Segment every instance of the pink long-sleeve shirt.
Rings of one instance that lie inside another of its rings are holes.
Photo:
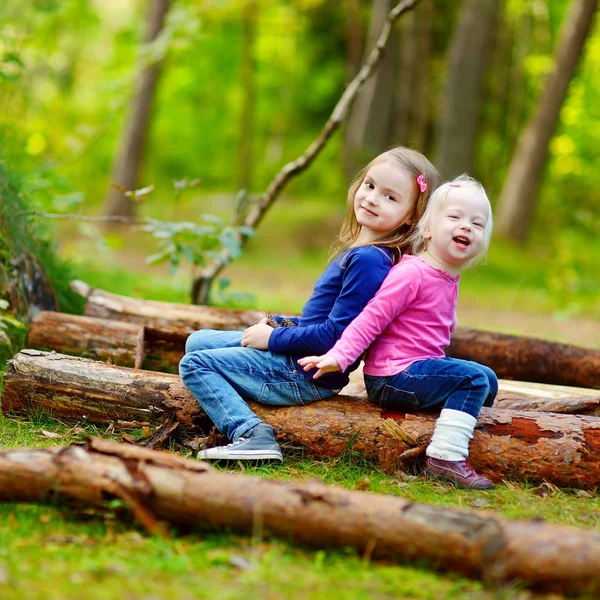
[[[431,266],[418,257],[406,255],[390,271],[380,289],[363,310],[346,329],[339,340],[328,354],[334,357],[343,371],[351,364],[368,348],[365,358],[364,373],[377,376],[391,376],[404,370],[412,363],[424,359],[445,357],[444,349],[449,345],[451,333],[456,327],[456,310],[459,276],[453,277],[447,273]]]

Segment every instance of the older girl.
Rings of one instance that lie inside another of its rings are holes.
[[[262,422],[246,403],[246,399],[277,406],[301,405],[331,397],[348,383],[348,374],[358,366],[358,356],[337,373],[332,373],[314,380],[314,371],[298,369],[297,359],[310,353],[323,353],[335,344],[345,329],[373,297],[395,262],[409,247],[409,240],[433,190],[439,185],[439,173],[421,153],[402,147],[396,147],[378,156],[360,172],[349,190],[347,210],[335,255],[321,276],[294,327],[271,327],[263,320],[242,333],[201,330],[191,335],[186,344],[186,353],[180,364],[181,379],[220,431],[232,441],[229,445],[202,450],[197,457],[208,459],[283,460],[271,426]]]

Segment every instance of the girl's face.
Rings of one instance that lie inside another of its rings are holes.
[[[406,221],[413,209],[416,184],[412,175],[401,169],[393,159],[384,159],[371,167],[368,171],[354,198],[354,211],[357,221],[361,227],[357,242],[362,243],[371,242],[395,230]]]
[[[468,262],[477,256],[484,246],[484,230],[487,222],[490,217],[488,200],[476,190],[465,187],[453,187],[446,196],[446,201],[432,217],[430,228],[426,233],[427,245],[427,253],[435,259],[443,269],[450,273],[455,274]]]

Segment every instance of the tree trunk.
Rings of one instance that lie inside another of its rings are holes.
[[[422,152],[428,152],[431,132],[432,104],[432,81],[431,65],[433,58],[433,26],[436,7],[433,2],[425,2],[416,7],[416,29],[418,36],[416,43],[416,53],[419,59],[414,78],[415,92],[413,104],[414,108],[414,114],[413,133],[411,137],[414,141],[414,147]],[[399,73],[401,79],[403,74]]]
[[[349,177],[353,177],[358,169],[371,157],[383,151],[389,143],[389,131],[391,120],[393,89],[391,83],[394,79],[397,36],[395,30],[390,36],[388,47],[378,70],[364,86],[352,107],[346,131],[345,156],[345,169]],[[381,32],[391,6],[391,0],[372,0],[372,10],[365,56],[370,54]]]
[[[97,422],[161,425],[171,416],[186,426],[197,426],[204,432],[210,431],[210,423],[191,394],[177,376],[130,369],[63,355],[25,349],[10,361],[2,393],[2,410],[6,413],[36,414],[49,412],[67,418]],[[474,467],[496,481],[504,477],[549,481],[559,486],[594,487],[600,483],[600,418],[525,411],[483,409],[471,445],[470,460]],[[309,454],[324,457],[338,456],[351,447],[367,459],[379,463],[386,472],[392,472],[423,452],[431,436],[436,418],[434,414],[402,414],[383,410],[363,398],[339,397],[300,407],[272,407],[249,403],[258,416],[278,429],[280,440],[289,445],[302,447]]]
[[[132,101],[129,118],[123,130],[123,135],[111,175],[111,181],[127,191],[136,190],[139,186],[139,173],[142,163],[154,94],[160,72],[160,65],[156,63],[143,65],[138,77],[136,92]],[[148,15],[147,28],[143,43],[148,44],[155,40],[163,28],[170,0],[152,0]],[[125,196],[122,191],[112,188],[105,199],[105,213],[109,216],[133,216],[135,212],[135,206],[132,200]]]
[[[440,123],[437,153],[435,162],[444,180],[465,172],[473,173],[477,129],[482,107],[485,74],[491,54],[499,0],[465,0],[459,23],[456,29],[449,54],[448,78],[443,99],[443,111]]]
[[[353,547],[366,557],[426,562],[432,568],[456,571],[466,576],[481,578],[490,584],[518,582],[551,592],[589,592],[600,590],[600,535],[595,532],[548,524],[542,520],[510,521],[491,514],[416,503],[397,497],[342,489],[315,482],[296,483],[271,480],[216,471],[204,463],[164,453],[92,438],[84,447],[7,450],[0,452],[0,501],[46,503],[60,501],[107,509],[109,499],[119,498],[147,530],[161,533],[160,519],[176,525],[226,531],[236,530],[253,536],[257,527],[269,534],[318,548]]]
[[[517,145],[498,203],[497,231],[502,236],[519,243],[525,243],[534,215],[534,209],[547,160],[549,143],[557,127],[561,107],[566,97],[569,84],[575,73],[577,64],[583,50],[585,42],[591,28],[597,7],[598,0],[572,0],[569,12],[562,28],[556,56],[554,68],[547,77],[538,105],[521,136]]]
[[[515,336],[463,328],[459,327],[453,334],[451,344],[448,349],[448,356],[480,362],[489,366],[496,371],[501,378],[506,378],[584,387],[600,387],[600,350],[557,343],[521,336]],[[243,329],[258,322],[264,315],[259,312],[175,304],[137,299],[113,294],[91,288],[81,281],[72,282],[73,289],[86,298],[85,315],[139,323],[157,329],[179,329],[181,333],[188,335],[199,328],[208,328],[228,330]]]
[[[361,14],[360,0],[343,0],[343,18],[345,19],[344,28],[346,51],[347,60],[346,65],[347,80],[351,81],[360,69],[363,51],[363,35],[361,23]]]
[[[256,93],[255,84],[255,65],[254,48],[256,33],[256,27],[258,7],[256,0],[246,0],[241,10],[242,30],[241,61],[242,59],[241,72],[242,108],[240,122],[239,159],[239,189],[250,191],[252,183],[253,163],[253,156],[254,118]]]
[[[398,76],[393,79],[393,132],[396,142],[412,147],[411,139],[413,120],[413,109],[415,105],[415,84],[418,70],[422,68],[421,57],[417,57],[417,43],[418,35],[416,29],[417,25],[420,21],[420,11],[426,3],[422,3],[398,25],[398,35],[399,39],[398,50]]]

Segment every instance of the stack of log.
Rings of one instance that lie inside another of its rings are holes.
[[[112,496],[122,498],[149,531],[161,531],[159,519],[251,531],[258,517],[267,531],[323,547],[348,544],[367,554],[429,560],[430,565],[497,582],[519,579],[552,591],[600,590],[600,535],[532,522],[505,522],[496,516],[416,505],[400,499],[340,491],[323,486],[260,481],[214,472],[205,465],[146,449],[92,440],[87,447],[0,452],[0,500],[46,501],[58,491],[66,498],[99,505]],[[28,415],[46,412],[62,418],[127,427],[147,426],[156,429],[146,445],[156,446],[177,430],[182,435],[212,443],[219,441],[212,424],[175,373],[188,334],[200,328],[243,329],[261,318],[262,313],[136,300],[92,289],[77,281],[73,286],[87,297],[85,317],[42,311],[31,324],[28,347],[10,361],[2,392],[2,411]],[[515,336],[461,329],[453,336],[450,355],[486,363],[503,377],[495,407],[482,410],[471,446],[470,460],[475,468],[495,481],[510,478],[544,481],[560,486],[596,489],[600,481],[600,389],[600,351]],[[258,415],[278,429],[280,442],[315,456],[335,457],[351,448],[389,473],[406,466],[422,454],[430,438],[436,415],[395,413],[378,408],[367,400],[359,371],[341,394],[331,399],[301,407],[276,408],[251,404]],[[238,486],[251,501],[239,504]]]
[[[74,288],[86,297],[85,317],[51,312],[40,312],[29,330],[29,348],[13,358],[5,378],[1,404],[5,412],[28,414],[47,412],[65,418],[132,427],[147,426],[158,428],[148,443],[151,447],[160,443],[176,429],[192,440],[200,436],[206,444],[219,442],[208,419],[175,373],[188,335],[199,328],[242,329],[262,318],[257,312],[139,300],[92,289],[81,282],[74,282]],[[500,390],[494,408],[482,410],[471,449],[471,459],[475,467],[496,481],[508,477],[549,481],[561,486],[595,487],[600,481],[600,390],[592,389],[600,386],[600,351],[521,337],[459,328],[453,338],[450,353],[457,358],[478,359],[503,376],[523,376],[526,381],[500,380]],[[350,446],[389,472],[406,465],[422,454],[432,432],[435,415],[386,412],[368,402],[360,372],[356,372],[350,385],[338,397],[304,407],[275,408],[252,405],[257,414],[278,429],[281,443],[304,449],[308,454],[326,457],[338,456]]]

